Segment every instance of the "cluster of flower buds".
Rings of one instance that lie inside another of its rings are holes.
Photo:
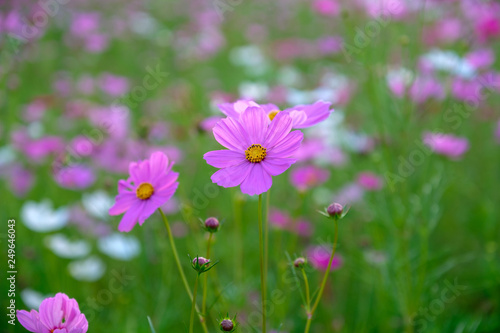
[[[234,332],[236,329],[238,325],[236,321],[236,316],[235,316],[231,319],[228,314],[226,316],[220,319],[219,320],[219,327],[222,332]]]
[[[191,262],[192,268],[200,274],[204,273],[208,271],[214,267],[218,262],[218,261],[211,265],[211,260],[203,257],[198,256],[191,260]]]
[[[205,230],[211,233],[214,233],[218,231],[220,226],[220,224],[217,218],[213,217],[209,217],[203,222],[202,223]]]

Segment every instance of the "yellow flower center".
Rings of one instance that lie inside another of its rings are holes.
[[[280,111],[278,110],[275,110],[271,111],[268,115],[269,119],[272,121],[275,117]]]
[[[252,163],[257,163],[261,162],[265,158],[267,154],[266,149],[259,144],[252,144],[245,152],[246,159]]]
[[[149,183],[145,182],[146,183],[141,183],[137,189],[136,190],[136,195],[139,199],[144,200],[148,199],[153,195],[154,191],[154,190],[153,186]]]

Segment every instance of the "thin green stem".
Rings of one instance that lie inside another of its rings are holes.
[[[308,333],[309,331],[313,315],[315,311],[318,306],[322,296],[331,268],[332,263],[335,253],[337,245],[338,233],[338,222],[335,218],[335,228],[334,241],[332,249],[332,251],[327,269],[325,272],[319,291],[313,306],[308,314],[307,322],[305,330],[305,333]]]
[[[185,288],[190,300],[193,300],[193,295],[190,288],[180,262],[178,254],[173,237],[169,223],[166,217],[160,208],[158,210],[160,213],[164,222],[165,226],[167,230],[169,240],[177,267]],[[204,318],[200,315],[198,315],[201,324],[205,333],[209,333],[205,323]]]
[[[204,279],[203,293],[202,304],[202,314],[206,316],[206,308],[207,290],[208,278],[208,274],[205,274]],[[207,243],[207,253],[206,258],[209,259],[210,259],[210,252],[213,233],[210,233]]]
[[[262,194],[260,194],[258,201],[258,215],[259,233],[260,267],[261,287],[262,309],[262,317],[263,321],[262,328],[262,333],[266,333],[266,315],[265,311],[266,295],[265,290],[266,292],[266,282],[264,274],[265,274],[264,267],[264,246],[263,242],[262,209]]]
[[[195,282],[193,298],[192,303],[190,320],[190,324],[189,333],[193,333],[194,321],[194,316],[196,305],[196,300],[198,285],[199,278],[199,274],[198,273]]]
[[[306,274],[304,269],[302,268],[301,267],[302,275],[303,275],[306,292],[306,309],[309,314],[310,308],[310,292],[308,280],[307,274]]]

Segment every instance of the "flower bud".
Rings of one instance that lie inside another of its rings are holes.
[[[303,257],[298,257],[300,258],[296,258],[293,263],[294,267],[299,268],[303,268],[304,266],[307,262],[307,260]]]
[[[230,319],[224,319],[220,324],[221,331],[226,332],[232,332],[234,328],[234,325],[232,320]]]
[[[328,205],[327,212],[330,217],[337,219],[341,217],[342,217],[343,210],[343,206],[341,204],[337,203],[332,203],[329,207]]]
[[[212,232],[217,232],[219,228],[220,225],[218,219],[214,217],[210,217],[205,220],[204,225],[207,231]]]
[[[210,262],[210,260],[203,257],[197,257],[193,259],[192,264],[196,266],[198,264],[200,266],[202,266]]]

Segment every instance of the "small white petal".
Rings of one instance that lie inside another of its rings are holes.
[[[109,256],[115,259],[123,260],[128,261],[135,257],[139,254],[141,250],[139,241],[133,236],[125,235],[119,233],[115,233],[111,235],[98,240],[98,247],[100,251]]]
[[[99,257],[93,256],[83,260],[79,260],[71,262],[68,266],[69,271],[71,276],[77,280],[82,281],[95,281],[101,278],[105,271],[105,264]]]

